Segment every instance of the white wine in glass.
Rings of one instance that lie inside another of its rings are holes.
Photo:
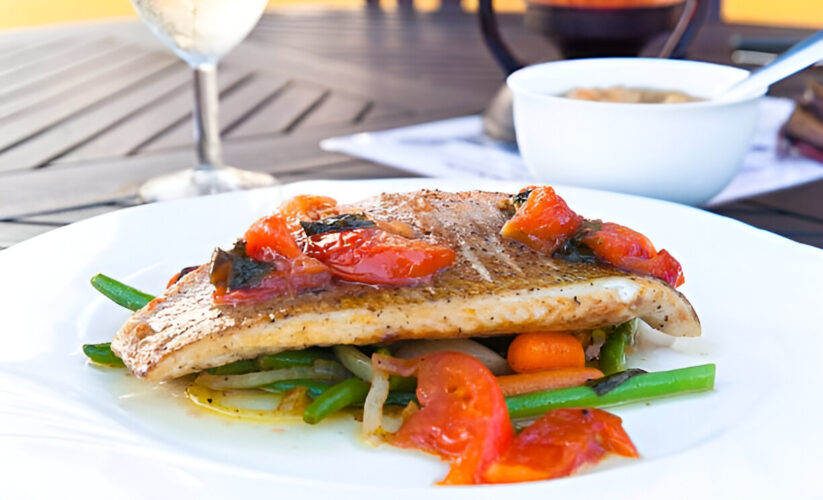
[[[131,0],[142,19],[159,39],[169,47],[193,69],[195,98],[193,114],[197,147],[197,165],[193,168],[151,179],[138,190],[143,201],[156,201],[260,187],[276,184],[275,178],[268,174],[237,169],[225,165],[222,159],[218,114],[218,94],[216,70],[219,59],[244,39],[257,23],[265,8],[268,0]]]

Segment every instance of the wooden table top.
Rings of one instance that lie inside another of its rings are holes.
[[[320,150],[317,142],[324,137],[411,124],[481,111],[504,78],[481,43],[475,16],[450,7],[424,14],[402,6],[391,13],[372,6],[357,10],[288,10],[266,14],[248,40],[225,58],[220,67],[221,126],[227,163],[246,168],[270,172],[285,182],[317,178],[342,179],[407,176],[411,174],[370,162]],[[152,176],[192,166],[194,158],[190,119],[192,93],[189,70],[136,21],[96,24],[0,33],[0,249],[60,226],[136,203],[136,187]],[[716,212],[812,245],[823,247],[823,181],[715,207]],[[708,24],[701,31],[689,57],[729,63],[729,38],[738,34],[798,35],[803,32]],[[524,29],[521,15],[501,16],[501,30],[525,60],[536,61],[557,56],[544,40]],[[772,89],[778,95],[797,96],[803,84],[802,74]],[[806,73],[823,79],[820,68]]]

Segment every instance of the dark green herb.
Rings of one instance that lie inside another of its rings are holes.
[[[312,236],[327,233],[354,229],[359,228],[368,228],[376,226],[374,222],[370,220],[363,213],[348,213],[326,218],[319,221],[305,222],[300,222],[307,236]]]
[[[212,255],[210,267],[210,282],[216,286],[226,287],[227,292],[241,288],[252,287],[259,285],[263,279],[275,269],[273,264],[254,260],[246,255],[245,244],[242,240],[236,243],[234,248],[228,251],[217,248]]]
[[[586,385],[590,387],[599,397],[610,392],[635,376],[647,373],[644,369],[633,368],[597,379],[586,382]]]
[[[519,209],[523,204],[525,204],[533,190],[529,189],[520,192],[511,198],[511,203],[515,210]]]
[[[570,262],[591,263],[597,262],[597,258],[591,248],[583,243],[582,239],[586,236],[601,230],[602,226],[602,222],[598,220],[584,220],[577,232],[570,238],[553,254],[553,257],[560,258]]]

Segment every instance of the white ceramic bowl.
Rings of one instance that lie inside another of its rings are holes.
[[[559,97],[572,88],[621,86],[636,88],[682,91],[696,97],[708,97],[746,76],[748,71],[727,66],[692,61],[640,58],[605,58],[561,61],[529,66],[510,75],[507,82],[514,95],[514,119],[518,145],[526,164],[540,182],[577,185],[643,195],[695,205],[705,202],[727,185],[737,172],[748,149],[756,124],[759,98],[766,92],[765,88],[744,98],[727,102],[706,101],[675,104],[634,104],[585,101]]]

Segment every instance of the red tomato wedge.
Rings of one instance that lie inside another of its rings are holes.
[[[516,240],[535,250],[549,254],[556,250],[575,234],[584,219],[570,209],[564,200],[556,194],[552,187],[544,186],[542,187],[531,187],[531,193],[512,218],[503,227],[500,233],[503,237]]]
[[[265,262],[274,262],[282,257],[289,259],[297,258],[301,252],[295,241],[285,218],[278,214],[262,217],[245,232],[246,250],[247,255],[253,259]]]
[[[600,229],[584,235],[581,240],[586,246],[590,247],[597,257],[621,269],[647,274],[662,279],[671,285],[676,287],[682,285],[685,281],[680,264],[665,250],[657,252],[649,239],[640,233],[624,226],[613,223],[607,222],[602,224]]]
[[[483,480],[490,483],[509,483],[550,479],[572,475],[586,464],[596,464],[608,451],[627,457],[638,457],[637,451],[621,424],[619,417],[598,409],[560,409],[549,412],[516,436],[504,453],[485,470]]]
[[[401,359],[375,354],[372,359],[375,366],[390,373],[418,378],[417,397],[423,408],[408,418],[393,438],[392,444],[399,447],[420,449],[451,461],[450,473],[438,484],[457,485],[488,483],[507,483],[558,478],[575,473],[584,465],[596,463],[608,452],[630,457],[638,457],[636,449],[623,428],[619,417],[598,409],[567,409],[553,410],[515,436],[502,392],[490,371],[476,359],[468,355],[454,352],[439,352],[412,359]]]
[[[364,228],[320,234],[308,237],[305,252],[328,266],[333,274],[342,279],[355,282],[373,284],[401,285],[414,284],[428,280],[438,271],[454,263],[455,255],[452,249],[422,240],[410,239],[375,228]]]
[[[406,360],[377,355],[372,358],[381,369],[406,376],[416,375],[418,379],[417,396],[423,408],[409,418],[395,435],[392,444],[404,448],[417,448],[451,461],[450,472],[440,484],[447,485],[476,484],[482,482],[482,473],[506,448],[512,440],[513,432],[503,395],[494,377],[489,370],[476,359],[465,354],[450,352],[441,352]]]

